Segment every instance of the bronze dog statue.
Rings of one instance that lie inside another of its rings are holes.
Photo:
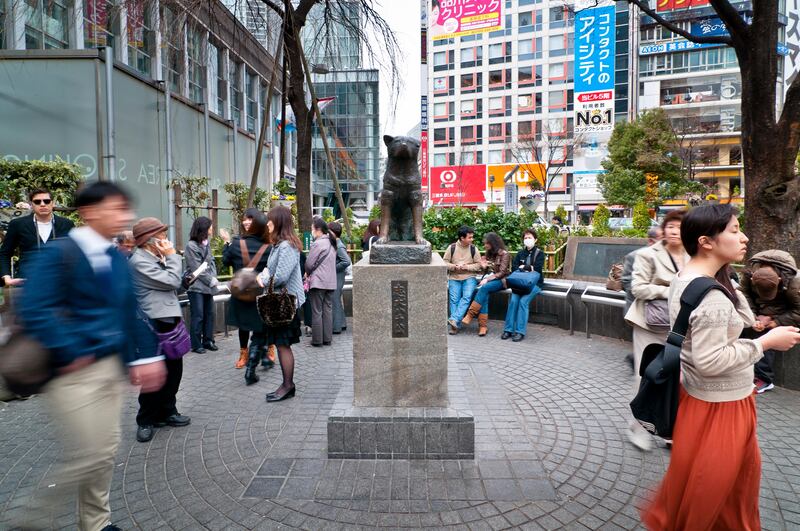
[[[382,244],[392,241],[412,241],[418,244],[424,244],[422,216],[423,212],[423,197],[421,189],[421,178],[417,160],[420,147],[419,141],[409,137],[384,135],[383,139],[387,147],[388,154],[386,170],[384,174],[383,189],[380,195],[381,213],[380,236],[378,242]]]

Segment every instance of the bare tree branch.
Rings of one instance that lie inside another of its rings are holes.
[[[690,41],[701,44],[724,44],[730,46],[734,45],[733,39],[729,36],[698,36],[682,29],[677,25],[669,21],[659,14],[649,6],[647,0],[626,0],[631,4],[635,5],[658,23],[674,33],[683,37]],[[742,36],[746,39],[746,33]],[[748,32],[747,27],[744,32]]]
[[[750,25],[748,25],[736,9],[732,5],[729,0],[708,0],[715,10],[720,19],[724,22],[733,40],[737,46],[741,44],[748,38],[750,31]]]

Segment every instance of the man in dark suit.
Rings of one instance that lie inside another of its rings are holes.
[[[44,189],[38,189],[29,194],[33,212],[29,215],[16,218],[9,223],[7,232],[0,248],[0,286],[7,285],[20,285],[24,281],[23,268],[25,262],[29,260],[32,254],[56,239],[65,237],[74,226],[73,222],[67,218],[54,215],[53,210],[53,201],[51,193]],[[20,256],[16,278],[12,278],[11,265],[11,258],[18,249]]]
[[[27,266],[27,281],[22,290],[17,309],[27,334],[50,350],[54,377],[45,388],[48,410],[59,429],[59,438],[66,446],[54,488],[45,490],[25,516],[39,519],[58,504],[52,498],[66,496],[69,487],[78,489],[78,528],[111,531],[119,529],[111,523],[109,497],[115,455],[120,439],[120,423],[123,388],[121,382],[123,363],[127,364],[131,383],[142,387],[145,392],[161,389],[167,373],[155,339],[138,313],[132,279],[126,258],[113,247],[112,238],[129,227],[134,217],[127,192],[110,182],[94,182],[78,191],[76,205],[85,225],[70,231],[68,236],[48,245],[35,254]]]

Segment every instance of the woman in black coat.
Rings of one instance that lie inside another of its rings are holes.
[[[229,326],[238,328],[240,337],[240,355],[235,368],[243,368],[246,364],[248,368],[245,376],[246,382],[253,383],[257,380],[254,371],[259,360],[266,354],[265,333],[265,326],[258,313],[256,303],[243,301],[231,296],[228,306],[226,321]],[[254,268],[256,272],[262,271],[266,266],[271,248],[266,239],[267,227],[266,215],[256,209],[252,208],[245,211],[242,224],[244,229],[242,235],[230,239],[229,235],[222,233],[222,237],[227,240],[224,246],[222,260],[224,266],[233,267],[234,273],[247,265],[242,254],[240,241],[244,241],[250,261],[254,258],[261,248],[266,247]],[[247,361],[251,358],[256,359],[252,371]],[[274,361],[267,359],[264,363],[265,368],[271,367]],[[252,331],[252,337],[248,348],[247,341]]]

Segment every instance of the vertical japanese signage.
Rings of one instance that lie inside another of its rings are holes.
[[[428,116],[428,76],[427,51],[428,0],[420,0],[421,29],[420,33],[421,53],[420,77],[421,81],[420,130],[420,163],[421,183],[423,194],[428,196],[429,180],[428,175],[429,169],[429,145]]]
[[[577,1],[576,6],[575,29],[575,60],[574,85],[575,133],[583,133],[609,131],[613,130],[615,67],[615,4],[601,1],[597,7],[581,8],[585,2]]]
[[[800,72],[800,0],[786,0],[786,16],[788,20],[785,32],[786,50],[784,74],[784,86],[786,91]]]
[[[430,33],[433,40],[447,39],[456,37],[476,34],[501,29],[503,24],[501,0],[426,0],[430,7]]]

